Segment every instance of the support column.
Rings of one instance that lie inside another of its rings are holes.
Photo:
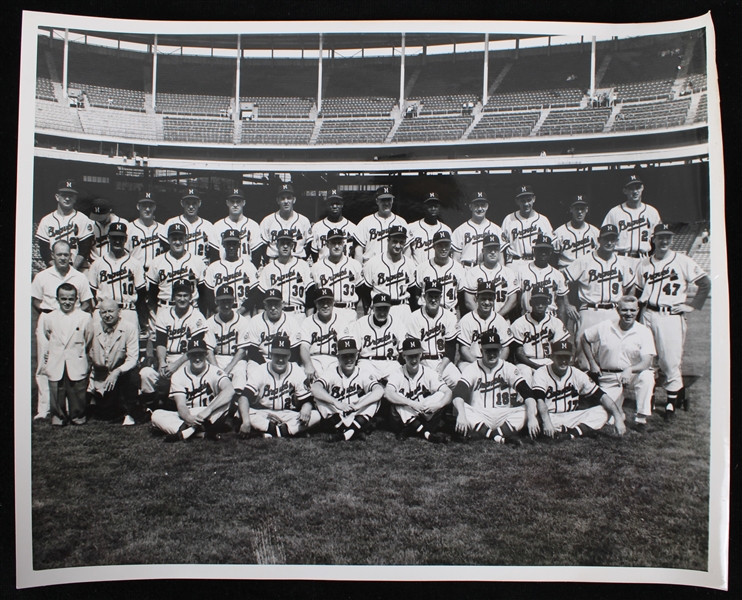
[[[591,47],[591,61],[590,84],[590,95],[591,101],[594,96],[595,92],[596,63],[596,36],[592,36]]]
[[[66,102],[69,100],[68,91],[68,71],[69,49],[69,33],[68,29],[65,29],[65,33],[63,55],[63,73],[62,78],[63,96]]]
[[[515,59],[518,59],[519,55],[519,38],[516,37],[515,42]]]
[[[237,39],[237,57],[236,64],[235,87],[235,106],[233,115],[233,119],[236,124],[239,120],[241,111],[240,110],[241,96],[240,92],[241,78],[241,60],[242,56],[241,39],[241,34],[238,34]]]
[[[321,113],[322,107],[322,71],[323,49],[323,35],[321,32],[319,35],[319,51],[318,74],[318,82],[317,103],[317,107],[318,113]]]
[[[483,83],[482,104],[483,108],[487,104],[488,100],[488,87],[489,43],[489,33],[485,33],[484,56],[484,62]]]
[[[153,49],[152,70],[152,98],[153,108],[156,108],[157,80],[158,48],[158,34],[155,34],[154,39]]]
[[[405,72],[405,33],[401,33],[401,58],[400,81],[399,108],[401,112],[404,110],[404,106],[405,98],[404,94]]]

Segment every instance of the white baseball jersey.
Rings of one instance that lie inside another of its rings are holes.
[[[478,311],[474,310],[466,314],[459,322],[459,341],[461,345],[469,348],[473,355],[478,359],[482,356],[480,343],[479,341],[483,333],[489,331],[494,331],[498,333],[503,347],[507,346],[512,342],[513,338],[509,323],[500,315],[494,311],[486,319],[479,316]]]
[[[219,368],[207,363],[205,370],[199,374],[193,374],[190,363],[186,363],[184,367],[175,372],[171,379],[169,397],[174,400],[176,395],[184,395],[186,399],[186,407],[191,408],[207,407],[214,400],[226,383],[230,381],[226,373]]]
[[[127,236],[130,223],[126,220],[121,218],[111,213],[109,222],[105,224],[99,221],[93,221],[93,232],[94,240],[91,247],[90,256],[91,262],[105,254],[109,251],[109,238],[108,234],[111,224],[116,223],[122,223],[127,226]]]
[[[401,366],[392,373],[388,379],[387,386],[392,390],[403,395],[407,398],[415,402],[420,402],[426,398],[438,392],[446,390],[446,384],[437,372],[433,369],[420,364],[417,373],[412,377],[408,372],[406,366]]]
[[[357,365],[350,376],[346,376],[343,372],[339,365],[335,368],[327,371],[318,375],[317,380],[333,398],[341,402],[347,403],[352,406],[356,406],[359,399],[365,395],[374,387],[381,384],[378,381],[375,374],[370,370],[361,370]]]
[[[622,371],[640,362],[642,356],[657,354],[651,329],[636,321],[628,331],[623,331],[619,325],[607,320],[589,328],[584,332],[585,338],[591,345],[593,353],[598,364],[602,370],[617,371]]]
[[[377,294],[388,294],[393,301],[408,301],[410,296],[408,288],[415,284],[415,263],[410,257],[402,256],[398,262],[393,262],[386,252],[370,259],[364,264],[363,271],[364,280],[372,290],[372,297]]]
[[[77,298],[76,307],[79,308],[81,303],[92,299],[93,297],[90,287],[89,281],[84,274],[70,266],[68,271],[63,277],[58,271],[54,265],[38,273],[34,278],[31,287],[31,297],[41,301],[40,310],[49,311],[59,309],[59,304],[56,297],[57,289],[62,283],[70,283],[77,289]]]
[[[495,365],[491,368],[484,366],[481,360],[469,364],[463,369],[459,384],[464,384],[471,393],[467,403],[473,407],[481,409],[508,408],[516,406],[517,402],[517,396],[516,387],[525,380],[517,367],[511,363],[498,359]]]
[[[158,286],[158,300],[162,305],[170,302],[172,298],[172,286],[175,281],[186,280],[191,282],[193,290],[192,302],[195,303],[198,298],[198,285],[204,281],[206,268],[202,259],[188,252],[179,258],[175,258],[171,253],[167,252],[154,258],[146,274],[148,282]]]
[[[127,231],[128,235],[126,248],[134,258],[141,261],[146,271],[154,258],[163,253],[162,240],[167,238],[167,231],[162,223],[154,222],[149,226],[145,225],[141,219],[137,219],[130,224]]]
[[[262,244],[261,239],[260,228],[257,222],[241,214],[241,217],[235,222],[228,216],[215,222],[213,226],[215,237],[215,243],[220,249],[220,259],[224,260],[226,256],[224,249],[221,245],[222,239],[222,234],[226,231],[231,229],[239,231],[240,235],[240,252],[242,257],[249,259],[252,252]]]
[[[162,241],[168,244],[167,233],[169,226],[178,223],[182,224],[185,228],[186,232],[186,241],[185,246],[186,250],[194,255],[203,259],[207,257],[209,246],[218,249],[220,246],[220,241],[216,236],[213,225],[211,222],[199,217],[192,223],[186,219],[183,215],[179,215],[168,220],[164,225],[165,236]]]
[[[363,218],[357,225],[357,239],[359,244],[363,250],[363,260],[364,264],[373,257],[386,254],[388,247],[388,231],[391,226],[396,225],[407,228],[407,223],[405,219],[393,213],[387,218],[380,217],[377,212]]]
[[[662,307],[673,306],[686,303],[688,284],[695,283],[707,274],[689,256],[672,251],[668,251],[664,259],[660,260],[655,256],[648,257],[640,262],[637,274],[637,284],[641,292],[640,301],[654,307]]]
[[[416,280],[419,287],[424,291],[424,283],[428,281],[434,284],[436,283],[442,286],[441,305],[450,311],[454,311],[458,301],[458,294],[464,287],[464,283],[466,276],[466,270],[460,263],[449,258],[446,265],[438,265],[433,259],[418,264],[416,275]]]
[[[568,281],[578,282],[578,297],[583,304],[588,303],[596,304],[615,303],[624,295],[624,291],[635,283],[635,273],[630,261],[624,257],[614,254],[609,260],[603,260],[595,251],[581,257],[568,266],[563,272]]]
[[[264,311],[249,320],[249,324],[239,343],[239,347],[247,349],[250,346],[256,346],[267,362],[271,356],[270,346],[274,338],[279,335],[285,336],[289,338],[292,350],[296,348],[300,345],[299,329],[295,319],[287,317],[285,313],[275,322],[270,320]]]
[[[423,218],[410,224],[408,230],[408,243],[407,247],[413,260],[418,264],[427,262],[435,257],[435,253],[433,243],[433,238],[436,233],[440,231],[447,231],[450,235],[452,232],[451,228],[440,220],[435,225],[427,224]]]
[[[582,228],[577,229],[572,226],[570,221],[557,228],[554,232],[554,236],[553,240],[555,251],[559,254],[558,265],[561,268],[568,266],[577,259],[588,254],[598,248],[599,229],[593,225],[588,223],[584,223]]]
[[[98,302],[108,298],[128,309],[133,309],[137,299],[137,290],[144,288],[146,284],[143,265],[126,252],[122,257],[116,258],[111,252],[107,252],[94,261],[87,273],[91,288],[94,290]]]
[[[553,372],[551,364],[536,370],[533,375],[531,388],[535,391],[541,391],[546,395],[545,403],[549,413],[564,413],[578,410],[580,396],[589,396],[595,393],[599,388],[585,373],[578,369],[570,366],[564,375],[560,377]]]
[[[301,342],[308,345],[310,356],[321,355],[337,356],[337,342],[342,336],[351,320],[337,313],[333,313],[329,321],[325,323],[316,313],[304,319],[300,328],[300,336]]]
[[[70,244],[71,262],[78,254],[78,242],[86,240],[93,236],[93,223],[86,215],[74,210],[68,215],[61,215],[57,210],[43,217],[39,223],[36,234],[36,238],[52,247],[56,241],[65,241]]]
[[[359,352],[359,359],[376,359],[397,360],[399,353],[399,347],[406,335],[406,328],[389,314],[385,323],[379,326],[374,321],[373,312],[349,324],[346,330],[346,334],[355,339]]]
[[[651,249],[650,239],[655,226],[661,222],[660,215],[654,207],[643,203],[636,209],[629,208],[625,202],[612,208],[604,218],[603,225],[612,224],[618,228],[619,237],[616,249],[621,252],[636,252],[646,255]]]
[[[488,233],[497,235],[504,247],[506,241],[503,235],[503,230],[496,224],[485,218],[479,225],[470,219],[455,229],[452,234],[452,249],[456,252],[461,252],[460,262],[474,265],[478,264],[482,248],[483,236]],[[504,250],[503,246],[500,250]]]
[[[314,285],[311,275],[311,269],[306,261],[292,256],[286,264],[275,259],[263,267],[259,275],[258,284],[259,289],[263,292],[275,287],[280,290],[284,303],[284,310],[287,308],[301,311],[305,311],[306,295],[308,288]]]
[[[495,310],[499,311],[507,300],[509,296],[517,292],[519,288],[516,283],[516,275],[511,269],[498,263],[493,269],[489,269],[482,264],[473,267],[467,271],[464,286],[465,291],[472,294],[476,294],[479,283],[484,282],[494,282],[495,290]]]
[[[254,408],[272,410],[300,410],[300,404],[311,396],[306,384],[306,376],[301,366],[288,361],[285,372],[281,374],[275,372],[272,368],[271,363],[262,364],[252,371],[245,389],[255,394],[258,405]]]
[[[226,285],[233,287],[237,304],[240,305],[250,293],[258,284],[258,275],[257,270],[251,261],[246,257],[242,256],[233,262],[222,260],[210,264],[205,271],[204,282],[207,287],[215,293],[219,287]]]
[[[533,243],[538,235],[545,235],[553,238],[553,229],[548,219],[534,210],[529,218],[525,218],[520,215],[519,210],[505,217],[502,226],[503,234],[505,241],[509,243],[509,253],[513,256],[522,260],[531,260],[533,257]]]
[[[156,330],[159,338],[166,335],[166,350],[168,354],[184,354],[187,350],[188,341],[192,338],[207,333],[206,319],[200,311],[190,305],[183,316],[178,316],[174,307],[162,309],[158,311],[155,321]]]
[[[546,315],[542,320],[537,322],[530,314],[525,314],[513,322],[510,327],[514,342],[522,346],[525,355],[535,362],[542,364],[550,364],[551,344],[568,338],[569,334],[561,320],[552,315]]]
[[[358,243],[357,236],[357,228],[355,224],[343,217],[339,222],[333,222],[326,218],[314,223],[312,226],[311,250],[317,253],[320,259],[326,258],[329,254],[326,237],[329,230],[333,228],[337,228],[341,230],[346,234],[346,238],[343,252],[344,256],[352,257],[351,250],[354,245]]]
[[[413,312],[407,326],[408,336],[420,339],[423,350],[423,358],[436,360],[445,356],[446,342],[451,342],[457,340],[459,333],[459,328],[455,315],[449,311],[439,308],[436,315],[432,317],[426,312],[424,307]]]
[[[521,308],[524,313],[530,312],[530,300],[532,289],[537,286],[541,289],[548,291],[552,296],[552,302],[548,309],[552,312],[556,312],[557,307],[556,300],[556,296],[565,296],[568,292],[568,288],[563,274],[557,269],[549,265],[543,268],[536,267],[533,262],[528,262],[520,265],[516,272],[516,285],[521,293]]]
[[[260,223],[261,245],[267,245],[266,254],[268,258],[276,258],[278,254],[276,243],[276,236],[279,231],[283,229],[289,230],[292,234],[294,243],[292,253],[296,257],[304,257],[306,244],[311,243],[312,229],[310,221],[304,216],[295,212],[287,219],[283,219],[278,211],[265,217]]]
[[[231,320],[226,322],[222,321],[218,313],[209,318],[206,322],[207,331],[204,337],[206,343],[213,351],[216,356],[226,356],[231,357],[235,355],[242,341],[248,334],[248,328],[251,320],[241,315],[235,311]]]
[[[354,307],[359,300],[356,290],[356,286],[363,282],[362,265],[353,258],[343,256],[337,264],[333,262],[328,258],[321,259],[312,266],[311,275],[316,287],[333,289],[335,303],[345,304],[344,308]]]

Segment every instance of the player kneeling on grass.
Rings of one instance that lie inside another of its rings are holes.
[[[420,436],[434,443],[446,443],[448,440],[445,434],[435,431],[439,428],[443,410],[451,401],[451,391],[436,370],[421,364],[423,351],[420,339],[409,337],[402,342],[402,354],[406,363],[390,375],[385,391],[385,396],[392,406],[390,412],[392,425],[397,431],[399,440],[414,435]]]
[[[527,423],[529,435],[534,438],[539,430],[536,403],[531,389],[516,366],[501,359],[500,354],[502,347],[499,335],[493,331],[486,331],[480,339],[482,357],[462,370],[462,376],[453,392],[453,405],[456,416],[455,432],[464,438],[479,438],[490,439],[498,443],[509,443],[517,446],[521,444],[518,433]],[[524,405],[516,405],[518,394],[524,399]]]
[[[311,390],[323,419],[333,432],[328,441],[335,442],[345,440],[365,440],[365,434],[370,428],[372,419],[379,409],[381,399],[384,394],[384,388],[377,379],[375,369],[361,369],[357,366],[358,350],[354,338],[344,338],[338,341],[338,367],[319,373],[312,386]]]
[[[543,430],[543,435],[558,439],[563,435],[573,439],[581,437],[595,437],[611,416],[617,433],[622,436],[626,430],[623,416],[611,398],[582,371],[570,365],[573,354],[573,345],[567,340],[551,343],[552,364],[541,367],[533,374],[532,388]],[[594,401],[600,404],[586,409],[578,409],[581,396],[589,402]]]
[[[188,341],[187,354],[188,362],[171,377],[170,397],[175,403],[177,411],[171,411],[160,409],[153,412],[151,419],[152,425],[168,434],[163,440],[169,443],[187,439],[196,434],[202,434],[211,439],[219,439],[219,433],[229,430],[225,422],[234,393],[234,389],[228,375],[219,368],[206,362],[208,348],[203,338],[195,338]]]
[[[312,398],[307,385],[306,375],[300,366],[289,361],[292,352],[290,339],[283,335],[277,335],[271,342],[271,361],[260,365],[251,370],[243,395],[239,399],[239,414],[242,420],[239,435],[243,439],[249,435],[252,428],[263,433],[263,437],[291,437],[316,425],[321,421],[320,413],[313,409]]]

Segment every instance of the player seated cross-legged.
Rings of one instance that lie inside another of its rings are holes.
[[[321,419],[320,413],[314,409],[311,394],[306,384],[306,376],[302,368],[289,360],[292,352],[289,338],[280,334],[271,341],[271,360],[251,370],[243,395],[238,400],[239,415],[242,421],[239,432],[241,438],[247,437],[253,429],[267,437],[290,437],[317,425]]]
[[[597,433],[608,421],[610,416],[618,434],[623,435],[626,431],[623,415],[611,398],[582,371],[570,365],[573,355],[573,345],[567,340],[551,343],[552,364],[541,367],[534,374],[531,388],[536,402],[544,436],[559,439],[563,436],[572,439],[583,437],[595,437]],[[598,404],[589,408],[579,409],[581,397]]]
[[[225,422],[235,390],[227,374],[219,368],[207,362],[208,347],[202,338],[195,338],[188,341],[187,351],[188,363],[172,376],[170,395],[176,406],[176,411],[158,409],[152,413],[151,422],[154,427],[166,433],[164,441],[169,443],[185,440],[195,435],[217,440],[221,432],[229,430]]]
[[[318,374],[311,388],[319,412],[332,433],[328,441],[334,442],[346,440],[365,440],[366,432],[372,427],[371,420],[379,410],[381,400],[384,394],[384,388],[377,379],[374,371],[369,369],[361,370],[358,366],[358,350],[354,338],[343,338],[338,341],[338,366]]]
[[[501,359],[500,354],[502,347],[499,335],[491,330],[482,335],[480,342],[482,355],[480,359],[463,369],[461,378],[453,392],[453,407],[456,418],[455,430],[460,439],[490,439],[497,443],[507,443],[517,446],[522,445],[518,432],[527,425],[529,436],[534,437],[539,431],[536,404],[531,390],[516,366]],[[517,401],[518,395],[525,400],[520,406]]]

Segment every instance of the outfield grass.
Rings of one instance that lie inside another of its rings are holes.
[[[612,435],[612,428],[596,440],[528,445],[518,448],[488,443],[434,445],[419,439],[397,440],[389,431],[375,431],[366,442],[328,444],[318,437],[288,440],[239,439],[229,434],[221,442],[197,441],[167,445],[146,426],[127,427],[94,421],[83,427],[55,429],[45,422],[32,425],[34,569],[113,564],[207,563],[212,564],[589,565],[659,567],[707,570],[709,487],[709,312],[690,314],[685,366],[686,375],[701,375],[690,388],[691,410],[667,426],[657,414],[651,419],[648,433],[629,432],[623,440]]]

